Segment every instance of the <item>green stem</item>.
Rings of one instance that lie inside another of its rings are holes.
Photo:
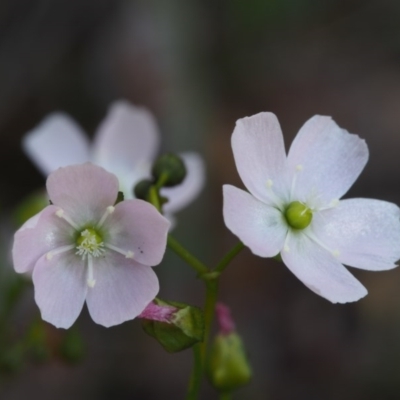
[[[197,400],[200,389],[203,370],[203,365],[200,344],[196,344],[193,348],[193,354],[194,358],[193,363],[193,368],[189,384],[188,392],[187,393],[186,400]]]
[[[194,256],[175,239],[170,235],[168,235],[167,246],[172,250],[191,266],[195,270],[200,274],[204,274],[209,272],[209,268],[203,263]]]
[[[160,213],[162,211],[159,196],[158,191],[156,187],[157,186],[151,186],[149,193],[149,199],[150,203],[154,205],[154,208],[155,206]]]
[[[214,315],[218,292],[218,279],[213,279],[215,280],[206,281],[206,297],[204,310],[205,328],[204,336],[204,340],[201,344],[203,366],[205,363],[211,328]]]
[[[219,262],[213,272],[217,272],[222,273],[236,255],[239,254],[241,250],[245,247],[243,243],[239,242],[236,246],[227,253],[220,262]]]

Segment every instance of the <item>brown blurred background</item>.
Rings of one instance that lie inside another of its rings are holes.
[[[59,109],[68,112],[92,135],[111,102],[121,97],[148,108],[157,116],[165,150],[194,150],[202,154],[207,164],[207,184],[200,198],[180,214],[175,236],[206,262],[214,263],[237,241],[223,225],[221,186],[224,182],[242,186],[235,169],[229,139],[236,119],[265,110],[277,113],[288,145],[302,124],[314,114],[332,115],[339,125],[366,139],[370,149],[370,163],[347,196],[372,197],[400,203],[399,171],[400,167],[400,2],[396,0],[168,0],[2,0],[0,4],[0,208],[5,215],[25,196],[44,185],[44,179],[21,151],[20,138],[48,113]],[[253,383],[237,392],[233,399],[260,400],[387,400],[400,398],[400,269],[381,273],[352,271],[367,287],[370,295],[353,305],[333,305],[311,292],[280,263],[258,258],[245,249],[222,277],[220,298],[230,306],[246,345],[254,371]],[[178,355],[167,355],[157,343],[143,333],[137,320],[109,329],[93,324],[85,310],[76,323],[86,343],[86,357],[79,365],[70,366],[57,359],[43,364],[27,363],[18,373],[1,380],[0,398],[8,400],[175,399],[183,399],[192,359],[190,349]],[[170,252],[157,270],[161,283],[161,298],[202,305],[203,289],[191,270]],[[20,307],[15,325],[38,312],[30,290]],[[203,399],[216,399],[214,392],[204,385]]]

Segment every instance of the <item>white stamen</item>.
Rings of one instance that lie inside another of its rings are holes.
[[[291,186],[290,195],[290,200],[294,199],[293,198],[294,193],[296,184],[297,178],[299,172],[303,171],[303,166],[299,164],[295,168],[295,173],[293,177]]]
[[[274,192],[272,188],[273,186],[273,181],[270,179],[269,178],[266,182],[266,186],[268,190],[268,196],[269,196],[271,201],[275,204],[276,207],[280,209],[282,205],[282,201],[279,198]]]
[[[334,250],[332,250],[318,239],[313,233],[309,232],[307,232],[306,235],[317,244],[324,249],[334,256],[336,258],[338,258],[340,256],[340,252],[338,249]]]
[[[113,206],[108,206],[106,209],[106,210],[99,222],[96,226],[98,228],[100,228],[103,224],[107,217],[112,214],[115,210],[115,207]]]
[[[51,260],[53,257],[54,256],[61,253],[74,249],[75,246],[73,245],[65,245],[50,251],[46,254],[46,258],[47,260]]]
[[[290,252],[290,249],[288,245],[286,243],[283,248],[285,252]]]
[[[105,246],[110,249],[115,251],[116,252],[125,256],[126,258],[133,259],[134,255],[134,252],[129,250],[130,251],[126,251],[119,248],[111,244],[107,243],[106,242]]]
[[[56,215],[60,218],[64,219],[67,222],[75,229],[78,230],[78,226],[65,214],[64,210],[61,209],[61,208],[56,211]]]
[[[88,255],[88,262],[87,281],[87,285],[91,288],[93,288],[95,285],[96,281],[94,278],[93,263],[93,259],[91,255]]]
[[[340,201],[339,199],[333,199],[328,205],[324,207],[318,208],[318,211],[323,211],[328,210],[334,208],[335,208],[339,205]]]

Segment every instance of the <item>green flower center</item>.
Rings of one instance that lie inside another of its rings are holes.
[[[304,229],[309,226],[312,220],[313,215],[311,209],[304,204],[297,201],[295,201],[290,203],[286,209],[284,214],[288,225],[294,229],[298,229],[299,230]]]
[[[77,251],[76,254],[82,256],[82,259],[85,259],[89,255],[95,257],[99,257],[105,252],[103,239],[100,235],[95,229],[91,228],[87,228],[81,232],[76,241],[76,247]]]

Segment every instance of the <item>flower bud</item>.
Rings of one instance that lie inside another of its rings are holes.
[[[182,183],[186,175],[186,169],[185,165],[183,161],[180,157],[176,155],[171,153],[167,153],[159,157],[155,162],[152,169],[152,175],[157,183],[162,178],[162,186],[166,187],[170,187],[178,185]]]
[[[146,200],[147,202],[148,198],[150,189],[153,184],[154,183],[150,180],[147,179],[139,181],[134,188],[134,194],[137,199]]]
[[[192,346],[198,342],[203,340],[204,334],[204,322],[203,313],[201,309],[181,303],[163,301],[159,299],[155,299],[142,313],[139,317],[142,322],[142,326],[145,332],[156,339],[163,347],[167,352],[177,352],[183,350]]]
[[[220,331],[214,339],[209,358],[208,370],[210,379],[213,386],[218,390],[222,392],[228,392],[246,384],[251,380],[251,371],[240,336],[235,331],[235,327],[228,308],[222,304],[218,304],[216,310],[216,314],[220,327]]]

